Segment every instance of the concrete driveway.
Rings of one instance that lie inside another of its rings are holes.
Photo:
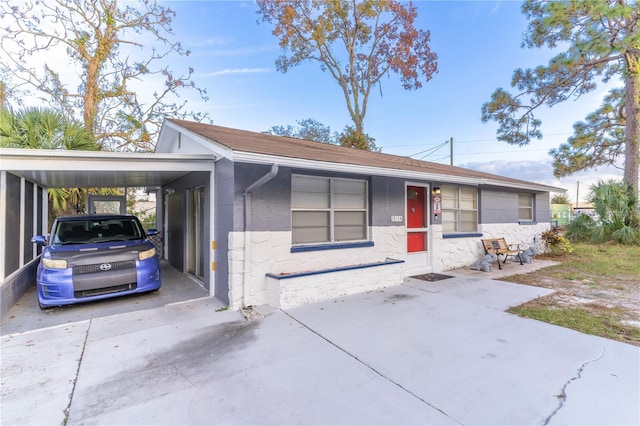
[[[185,424],[640,424],[640,348],[504,313],[504,309],[549,292],[544,289],[485,279],[481,273],[434,282],[408,279],[405,284],[379,291],[308,305],[286,311],[259,309],[264,318],[248,322],[238,312],[217,310],[219,303],[210,298],[2,336],[1,424]]]
[[[165,261],[161,261],[162,281],[162,286],[160,290],[155,292],[107,299],[97,302],[65,306],[48,309],[43,311],[39,309],[35,281],[32,286],[20,299],[1,320],[0,325],[2,335],[19,333],[87,320],[93,318],[98,318],[130,312],[160,307],[170,304],[209,296],[209,292],[200,284],[188,274],[179,272]]]

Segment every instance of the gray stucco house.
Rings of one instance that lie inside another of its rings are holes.
[[[217,297],[234,308],[265,304],[286,308],[300,304],[399,284],[404,277],[422,273],[439,272],[470,264],[484,254],[480,238],[504,237],[511,243],[520,243],[526,247],[540,243],[540,234],[550,227],[550,194],[564,189],[403,157],[168,118],[164,124],[157,143],[156,153],[214,155],[216,168],[212,173],[192,173],[163,186],[165,257],[174,266],[184,271],[193,270]]]
[[[161,254],[175,268],[193,277],[214,296],[234,309],[266,303],[279,308],[400,284],[406,276],[447,270],[471,264],[484,253],[480,238],[505,237],[508,242],[529,246],[540,243],[540,234],[550,227],[550,194],[564,189],[409,158],[168,118],[163,124],[154,153],[129,153],[0,149],[0,305],[3,316],[34,282],[35,269],[39,260],[39,247],[30,242],[31,236],[48,232],[47,188],[146,187],[156,192],[157,226],[163,238]]]

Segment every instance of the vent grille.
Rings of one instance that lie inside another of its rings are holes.
[[[94,264],[86,265],[78,265],[73,267],[73,274],[81,274],[96,273],[112,271],[128,269],[136,269],[136,260],[125,260],[127,261],[106,262]],[[110,265],[110,267],[103,266],[105,265]]]
[[[133,290],[137,288],[137,283],[131,283],[127,284],[115,286],[96,289],[77,291],[74,292],[74,298],[80,298],[98,295],[122,292],[130,290]]]

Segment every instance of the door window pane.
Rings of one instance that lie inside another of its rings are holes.
[[[408,232],[407,235],[407,251],[410,253],[427,251],[427,232]]]

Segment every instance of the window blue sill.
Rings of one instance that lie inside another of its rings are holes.
[[[338,243],[334,243],[313,245],[299,246],[295,246],[291,248],[291,253],[303,252],[318,251],[326,250],[345,249],[352,248],[371,247],[375,246],[373,241],[364,241],[362,242]]]
[[[462,238],[481,237],[484,235],[481,233],[457,233],[455,234],[443,234],[443,239]]]
[[[518,221],[518,224],[521,225],[537,225],[537,222],[535,221]]]
[[[345,271],[370,268],[381,266],[392,265],[400,263],[404,263],[404,260],[390,259],[385,260],[387,261],[373,263],[356,265],[311,271],[306,272],[285,274],[283,275],[270,273],[264,274],[268,277],[278,280],[290,279],[295,278],[309,276]]]

